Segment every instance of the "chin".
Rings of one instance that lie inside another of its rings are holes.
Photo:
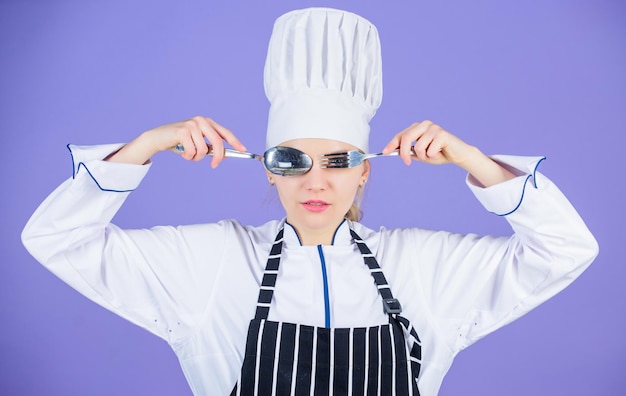
[[[301,225],[306,227],[310,229],[323,229],[332,227],[334,232],[334,228],[343,221],[344,217],[343,215],[339,215],[335,213],[308,213],[304,216],[299,216],[298,220]]]

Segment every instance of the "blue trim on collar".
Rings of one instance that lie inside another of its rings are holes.
[[[344,218],[340,224],[339,224],[334,232],[333,236],[331,240],[331,245],[335,245],[335,240],[339,230],[344,223],[348,220]],[[289,226],[293,229],[294,233],[296,236],[301,247],[303,245],[301,240],[297,232],[296,228],[292,225],[285,219],[285,220],[284,224]]]
[[[335,239],[339,230],[341,227],[346,221],[345,217],[340,224],[338,226],[335,231],[331,240],[331,245],[334,245],[335,243]]]
[[[300,245],[301,247],[302,245],[302,243],[300,238],[297,232],[297,231],[294,226],[287,222],[286,218],[285,220],[285,225],[287,225],[292,228],[293,231],[297,238]]]

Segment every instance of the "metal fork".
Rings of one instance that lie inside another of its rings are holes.
[[[399,150],[395,150],[387,154],[379,153],[368,153],[370,154],[363,153],[357,150],[351,150],[351,151],[336,153],[322,155],[320,159],[320,168],[352,168],[361,164],[364,160],[381,156],[399,156]],[[415,154],[412,148],[411,151],[412,155],[416,155]]]
[[[248,152],[240,152],[232,149],[224,148],[224,156],[227,157],[237,158],[252,159],[263,160],[263,157],[264,156]],[[178,144],[171,149],[179,154],[184,152],[184,147],[182,144]],[[209,148],[208,155],[213,155],[213,146],[206,144]]]

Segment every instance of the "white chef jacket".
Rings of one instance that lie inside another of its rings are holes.
[[[62,184],[36,210],[21,235],[26,248],[43,265],[88,298],[166,340],[176,354],[194,395],[228,395],[233,388],[241,367],[248,325],[254,314],[261,278],[270,248],[279,229],[285,227],[283,253],[278,280],[268,319],[323,327],[328,314],[331,327],[368,327],[389,322],[369,271],[350,236],[349,226],[360,235],[375,255],[405,316],[415,327],[422,342],[422,367],[418,384],[422,396],[437,395],[442,380],[457,353],[485,335],[518,318],[569,285],[597,256],[597,243],[573,207],[553,183],[535,169],[542,157],[497,156],[493,158],[513,171],[518,177],[488,188],[477,187],[469,179],[467,185],[488,211],[505,216],[515,232],[511,237],[464,235],[415,228],[370,230],[358,222],[345,221],[337,228],[332,245],[302,247],[294,229],[283,220],[271,221],[258,227],[244,226],[232,219],[216,223],[123,230],[109,222],[130,193],[137,187],[151,165],[124,164],[101,161],[121,145],[106,145],[89,147],[69,146],[74,164],[74,176]],[[324,278],[329,292],[324,294]]]

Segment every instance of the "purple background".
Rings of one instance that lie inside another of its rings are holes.
[[[548,156],[540,168],[567,194],[598,239],[601,252],[595,263],[569,288],[534,311],[461,353],[444,381],[440,395],[626,395],[626,295],[622,229],[624,178],[621,170],[626,120],[626,7],[621,0],[501,1],[278,1],[109,1],[105,2],[4,0],[0,1],[0,112],[3,192],[0,280],[0,393],[10,395],[184,395],[190,393],[176,359],[166,343],[88,301],[37,264],[22,247],[18,235],[31,213],[53,188],[72,173],[66,143],[91,144],[127,141],[147,128],[200,114],[210,116],[237,133],[251,151],[262,151],[268,104],[263,94],[262,69],[273,20],[285,11],[314,5],[345,8],[367,17],[379,27],[383,50],[385,91],[383,104],[372,124],[372,150],[380,149],[392,135],[415,121],[430,118],[485,152]],[[234,217],[254,225],[283,215],[279,200],[268,186],[259,163],[231,159],[214,172],[207,163],[188,163],[166,152],[157,156],[152,170],[115,219],[120,226],[131,227],[200,222]],[[510,231],[504,220],[484,212],[464,185],[463,172],[451,166],[431,167],[415,163],[409,168],[392,159],[377,159],[364,201],[365,225],[416,226],[463,232],[506,234]]]

